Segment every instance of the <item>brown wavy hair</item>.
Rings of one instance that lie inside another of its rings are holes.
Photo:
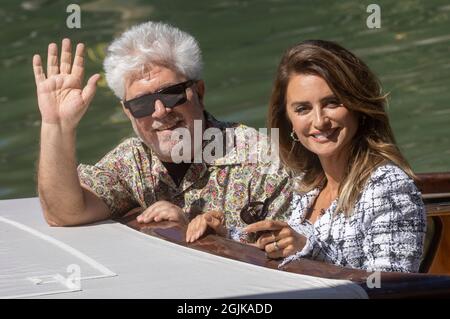
[[[305,148],[301,143],[293,141],[290,135],[293,128],[286,111],[286,91],[291,76],[300,74],[315,75],[323,78],[342,104],[356,115],[359,121],[358,128],[350,148],[349,161],[339,189],[336,213],[342,210],[347,217],[353,212],[353,208],[371,174],[378,166],[389,163],[393,163],[405,171],[411,178],[415,179],[414,173],[397,146],[395,140],[386,111],[387,94],[383,94],[379,80],[363,61],[344,48],[333,42],[321,40],[307,40],[296,45],[286,51],[279,65],[274,83],[270,102],[268,120],[268,127],[279,129],[280,157],[284,165],[296,176],[302,175],[297,186],[299,192],[308,192],[325,182],[326,178],[317,155]]]

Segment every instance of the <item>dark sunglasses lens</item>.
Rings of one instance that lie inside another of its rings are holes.
[[[144,96],[142,97],[134,100],[127,103],[127,107],[135,118],[139,118],[144,117],[150,115],[155,111],[154,106],[155,100],[153,96]]]
[[[151,115],[155,110],[155,104],[156,100],[160,100],[165,107],[172,108],[179,105],[184,103],[187,101],[186,92],[186,83],[180,83],[180,84],[169,87],[165,89],[158,93],[146,95],[129,101],[125,102],[125,105],[130,111],[135,118],[139,118]]]
[[[158,93],[163,94],[178,95],[183,93],[186,90],[185,83],[181,83],[165,88]]]
[[[186,100],[186,96],[183,92],[179,94],[159,94],[158,98],[157,99],[161,101],[165,107],[172,108],[181,104],[185,103],[187,99]]]

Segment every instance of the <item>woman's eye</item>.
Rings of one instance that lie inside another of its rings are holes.
[[[326,107],[330,108],[334,108],[339,107],[341,103],[340,103],[337,101],[331,101],[326,103]]]
[[[308,107],[300,106],[295,108],[295,112],[299,114],[303,114],[307,112],[308,109],[306,108]]]

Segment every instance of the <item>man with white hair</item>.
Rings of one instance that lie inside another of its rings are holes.
[[[76,165],[76,129],[94,96],[99,75],[92,75],[83,89],[82,85],[84,70],[84,45],[78,43],[72,65],[70,39],[62,40],[61,61],[58,65],[58,46],[53,43],[48,46],[47,71],[45,76],[39,54],[33,57],[33,66],[37,88],[38,103],[42,118],[40,156],[38,168],[38,190],[46,221],[53,226],[63,226],[84,224],[121,216],[138,206],[143,209],[137,220],[143,223],[166,220],[188,223],[187,241],[197,240],[209,226],[218,233],[246,242],[245,236],[237,231],[234,236],[232,230],[244,226],[239,214],[244,207],[252,202],[269,202],[267,218],[286,220],[291,194],[289,177],[282,167],[267,174],[267,163],[246,162],[239,160],[240,149],[236,147],[214,161],[197,163],[190,161],[178,163],[173,160],[173,151],[179,140],[172,138],[173,132],[181,128],[190,133],[191,145],[195,144],[194,122],[199,120],[201,133],[208,128],[215,128],[223,132],[228,128],[248,128],[242,125],[219,122],[204,110],[205,85],[201,79],[202,63],[201,54],[197,41],[190,35],[172,26],[162,23],[148,22],[136,26],[125,32],[109,46],[104,64],[107,83],[121,101],[124,112],[131,122],[137,137],[125,140],[94,165]],[[196,156],[193,148],[190,159]]]

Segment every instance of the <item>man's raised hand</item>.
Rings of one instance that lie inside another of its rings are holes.
[[[75,129],[87,109],[95,94],[96,88],[96,84],[100,77],[100,74],[95,74],[90,77],[86,85],[83,88],[84,66],[84,45],[80,42],[76,48],[75,57],[72,62],[71,44],[69,39],[62,40],[61,64],[58,63],[58,48],[56,44],[52,43],[48,46],[47,69],[47,76],[44,72],[40,55],[34,55],[33,60],[33,68],[37,90],[38,103],[41,114],[43,124],[55,124],[65,129]]]

